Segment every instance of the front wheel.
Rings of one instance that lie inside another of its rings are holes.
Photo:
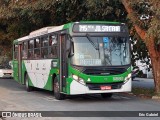
[[[102,98],[111,98],[113,94],[111,93],[101,93]]]
[[[61,93],[60,92],[60,86],[57,78],[55,78],[54,81],[54,95],[57,100],[61,100],[65,99],[65,95]]]
[[[29,92],[33,90],[33,87],[29,86],[29,79],[28,74],[26,74],[25,79],[25,81],[26,91]]]

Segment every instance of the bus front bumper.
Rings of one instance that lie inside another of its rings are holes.
[[[100,93],[109,93],[124,92],[131,92],[131,87],[132,87],[131,83],[131,79],[129,79],[126,83],[121,86],[121,88],[117,89],[103,90],[90,90],[88,87],[88,86],[83,85],[78,82],[74,80],[72,82],[70,85],[70,95],[85,94]]]

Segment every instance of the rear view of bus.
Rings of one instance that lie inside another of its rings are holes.
[[[131,92],[131,69],[130,50],[130,46],[129,35],[127,26],[123,23],[116,22],[98,21],[83,21],[81,22],[76,22],[70,23],[55,27],[50,27],[46,29],[41,29],[31,33],[27,36],[14,41],[14,56],[18,57],[13,59],[14,77],[20,84],[25,84],[28,92],[34,87],[54,91],[54,95],[56,99],[64,99],[66,95],[91,94],[100,93],[104,98],[112,96],[112,93],[121,92]],[[26,57],[23,58],[23,52],[25,52]],[[38,58],[36,54],[37,49],[38,50]],[[31,52],[33,56],[37,57],[30,57]]]

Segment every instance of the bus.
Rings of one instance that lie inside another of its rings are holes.
[[[131,44],[129,38],[129,34],[127,26],[125,23],[116,22],[100,21],[81,21],[79,22],[73,22],[58,26],[51,26],[39,29],[30,33],[29,35],[17,39],[13,41],[13,75],[15,80],[21,84],[25,85],[27,91],[31,91],[34,87],[52,91],[56,99],[60,100],[64,99],[68,95],[91,94],[100,94],[104,98],[111,97],[113,93],[122,92],[131,92],[131,54],[130,49]]]

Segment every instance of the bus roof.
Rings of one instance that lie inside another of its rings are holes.
[[[62,26],[57,26],[53,28],[48,30],[48,33],[52,33],[53,32],[62,30],[64,27],[64,25],[60,25]]]
[[[18,40],[14,40],[14,43],[22,41],[35,37],[42,35],[46,35],[45,34],[54,32],[59,31],[63,29],[66,29],[71,27],[73,25],[71,24],[78,23],[92,23],[107,24],[122,24],[120,22],[116,22],[104,21],[82,21],[78,22],[71,22],[63,25],[57,26],[52,26],[46,27],[33,31],[27,36],[22,37],[17,39]]]
[[[30,38],[38,36],[45,34],[47,34],[49,29],[52,29],[57,27],[55,26],[51,26],[49,27],[45,27],[34,31],[29,34],[29,36]]]
[[[30,36],[25,36],[16,40],[21,41],[22,41],[30,38],[28,37]]]
[[[102,24],[122,24],[120,22],[116,22],[106,21],[81,21],[76,23],[96,23],[99,24],[97,23]]]

